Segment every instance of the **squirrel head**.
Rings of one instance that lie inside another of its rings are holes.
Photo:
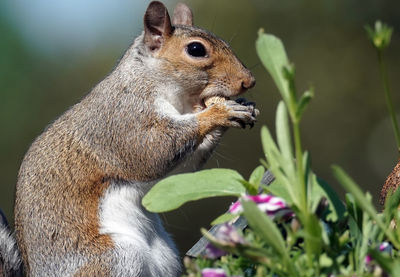
[[[144,34],[143,41],[149,55],[161,61],[158,65],[163,72],[168,72],[171,78],[178,81],[181,88],[188,88],[190,95],[196,95],[201,101],[212,96],[223,96],[227,98],[238,95],[244,92],[255,85],[255,79],[252,74],[239,60],[226,42],[207,31],[193,26],[193,17],[192,12],[189,7],[184,4],[180,3],[175,7],[172,23],[166,8],[161,2],[155,1],[150,3],[144,16]]]

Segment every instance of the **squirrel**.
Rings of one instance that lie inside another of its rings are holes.
[[[176,246],[164,228],[158,215],[148,212],[141,204],[142,197],[159,180],[178,167],[188,170],[196,170],[202,166],[214,150],[224,133],[229,127],[242,128],[255,123],[258,112],[254,103],[242,99],[237,101],[229,99],[243,93],[255,85],[255,79],[251,72],[240,62],[227,43],[207,31],[193,26],[193,15],[189,7],[181,3],[176,6],[171,20],[166,8],[161,2],[152,1],[144,14],[144,30],[126,51],[112,72],[93,88],[81,101],[70,108],[50,125],[45,130],[33,143],[27,152],[21,165],[16,186],[15,215],[15,230],[17,245],[21,255],[24,275],[35,276],[178,276],[181,272],[181,264]],[[220,97],[224,100],[206,104],[213,96]]]

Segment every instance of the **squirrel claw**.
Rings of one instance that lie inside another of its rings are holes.
[[[256,107],[256,103],[252,101],[247,101],[247,99],[245,98],[238,98],[234,101],[237,103],[245,106],[252,106],[254,108]]]
[[[251,101],[249,102],[247,102],[242,105],[248,106],[252,106],[254,109],[256,107],[256,103]]]
[[[246,124],[242,121],[240,120],[236,121],[239,123],[241,128],[244,129],[246,128]]]
[[[257,109],[254,109],[252,115],[253,117],[257,117],[260,113],[261,112]]]
[[[242,105],[246,105],[247,101],[245,98],[238,98],[234,101],[237,103]]]

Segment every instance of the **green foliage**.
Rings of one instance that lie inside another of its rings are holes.
[[[250,226],[256,234],[260,236],[267,244],[271,246],[276,253],[279,258],[284,260],[289,266],[289,257],[287,253],[284,240],[278,228],[270,218],[259,210],[257,206],[253,202],[244,200],[242,203],[244,208],[244,215],[248,221]]]
[[[211,224],[212,226],[220,224],[231,221],[232,220],[239,216],[236,216],[238,215],[227,213],[221,215],[212,221]]]
[[[262,28],[259,32],[259,37],[256,42],[256,47],[257,53],[262,62],[267,69],[273,79],[281,94],[285,102],[288,103],[290,102],[289,89],[282,70],[284,67],[288,65],[288,59],[282,43],[276,36],[264,34]]]
[[[274,80],[283,100],[278,104],[275,124],[276,140],[267,126],[261,128],[261,140],[265,157],[247,180],[230,170],[201,171],[196,173],[173,176],[158,183],[146,196],[143,201],[144,206],[152,211],[165,211],[179,206],[185,202],[212,196],[237,195],[241,199],[233,205],[241,205],[241,214],[246,219],[250,227],[245,230],[236,230],[228,223],[223,234],[212,234],[202,229],[203,234],[213,246],[225,251],[219,259],[203,257],[193,260],[185,259],[185,265],[188,276],[201,276],[203,268],[221,268],[229,276],[400,276],[400,229],[395,226],[399,221],[400,189],[388,195],[384,210],[380,215],[373,205],[369,193],[364,193],[354,181],[339,166],[333,166],[333,174],[347,192],[344,204],[330,185],[318,177],[312,170],[309,154],[301,148],[300,121],[313,95],[313,90],[309,89],[298,98],[296,90],[294,66],[289,63],[283,44],[278,38],[260,31],[256,44],[257,52],[263,64]],[[262,185],[261,181],[266,167],[276,178],[269,186]],[[212,225],[230,222],[238,215],[227,213],[214,220]],[[381,48],[388,40],[382,39]],[[278,217],[279,212],[283,212],[286,216]],[[386,26],[381,28],[387,36]],[[255,195],[261,191],[262,195]]]
[[[335,166],[334,165],[333,170],[335,176],[342,185],[354,198],[357,205],[367,214],[373,219],[378,227],[381,228],[381,231],[384,232],[387,238],[392,244],[398,248],[400,248],[399,240],[394,237],[394,233],[388,229],[390,222],[389,220],[386,225],[379,216],[370,199],[364,195],[364,194],[354,181],[339,167]],[[392,196],[390,200],[386,203],[390,203],[392,204],[387,206],[393,208],[394,205],[392,203],[397,199],[394,199],[395,196],[398,197],[397,194]],[[390,218],[391,217],[386,217],[386,219]],[[397,205],[399,202],[397,200]]]
[[[391,27],[385,24],[380,21],[376,21],[373,30],[369,25],[365,26],[365,28],[367,32],[369,38],[373,44],[375,48],[379,49],[377,50],[382,50],[387,47],[390,43],[393,30]]]
[[[377,20],[373,29],[369,26],[365,27],[368,36],[377,52],[378,56],[378,60],[384,88],[385,98],[388,111],[390,116],[395,138],[397,145],[397,149],[400,155],[400,131],[392,98],[388,75],[386,71],[385,63],[383,57],[383,50],[389,46],[393,30],[392,28],[385,24]]]
[[[172,176],[169,177],[157,183],[145,196],[142,201],[143,206],[151,212],[166,212],[177,208],[187,202],[205,198],[220,196],[239,196],[245,192],[245,190],[240,181],[243,179],[241,175],[234,170],[226,169],[213,169],[209,170],[205,170],[193,173],[188,173]]]
[[[260,185],[262,179],[265,172],[265,170],[263,166],[258,166],[258,167],[254,169],[254,170],[251,174],[248,182],[250,185],[248,189],[247,190],[249,193],[254,195],[258,193],[258,189]]]

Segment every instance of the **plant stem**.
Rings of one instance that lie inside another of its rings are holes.
[[[300,189],[299,193],[300,199],[300,205],[299,209],[301,210],[302,218],[302,223],[305,229],[309,229],[311,223],[309,219],[310,215],[308,208],[307,193],[307,185],[305,181],[305,176],[303,160],[303,152],[301,142],[300,125],[298,120],[293,120],[292,125],[293,123],[293,131],[295,146],[296,155],[297,171],[298,178]],[[307,254],[309,268],[313,267],[313,263],[314,255],[313,250],[311,246],[311,242],[309,241],[310,237],[305,237],[305,250]]]
[[[386,101],[388,110],[391,117],[392,125],[395,135],[395,137],[399,154],[400,154],[400,133],[397,120],[395,111],[394,110],[392,98],[390,89],[389,84],[388,76],[386,70],[385,64],[383,60],[383,57],[382,50],[377,49],[378,55],[378,59],[380,67],[381,74],[383,81],[385,96]]]
[[[303,212],[308,213],[307,206],[307,198],[305,178],[304,173],[303,156],[303,152],[301,143],[301,139],[299,122],[294,120],[293,121],[293,131],[295,146],[296,155],[297,171],[298,178],[300,182],[300,200],[301,206],[300,208]]]

